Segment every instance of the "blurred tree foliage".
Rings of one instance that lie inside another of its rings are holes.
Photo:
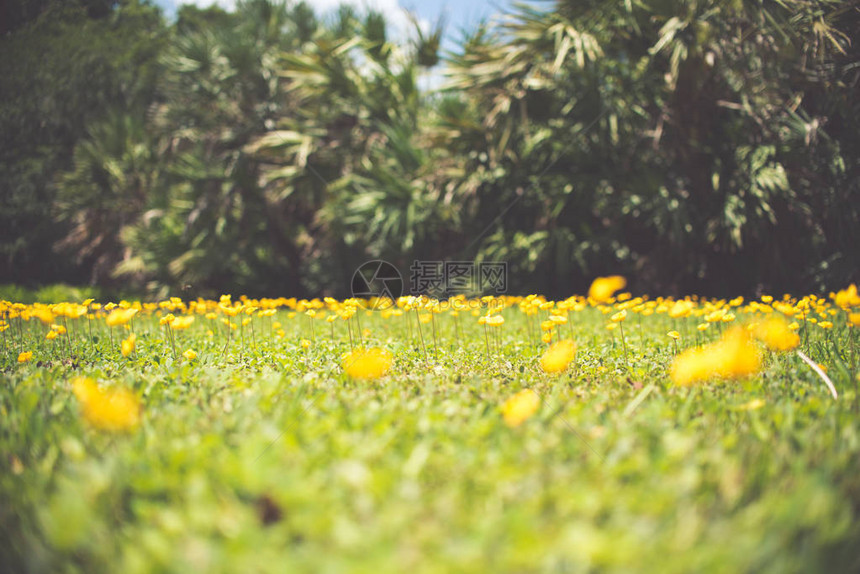
[[[125,284],[163,293],[190,285],[200,294],[225,290],[261,294],[343,293],[356,266],[368,258],[387,258],[407,272],[412,259],[509,261],[511,289],[561,295],[582,290],[593,275],[622,271],[641,290],[715,294],[835,288],[858,278],[860,231],[860,10],[856,2],[781,0],[556,1],[541,9],[522,4],[496,24],[482,26],[462,40],[460,49],[440,60],[441,21],[432,30],[413,29],[410,41],[398,41],[383,15],[344,7],[320,17],[308,5],[262,0],[240,1],[235,12],[184,6],[169,26],[151,5],[139,1],[58,3],[19,0],[3,38],[0,93],[1,274],[14,281],[84,280],[96,285]],[[444,89],[431,94],[418,89],[418,79],[431,69],[446,76]]]
[[[6,33],[0,37],[0,209],[0,276],[5,281],[32,284],[61,280],[82,282],[88,278],[89,258],[69,259],[55,245],[67,231],[55,209],[57,182],[71,166],[75,148],[111,111],[141,117],[146,106],[154,100],[159,76],[158,59],[163,46],[164,24],[156,8],[134,1],[78,0],[60,1],[18,0],[4,3]]]

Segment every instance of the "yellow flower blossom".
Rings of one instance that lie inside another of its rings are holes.
[[[772,316],[764,322],[756,326],[754,331],[755,337],[762,341],[771,351],[787,351],[793,349],[799,345],[800,339],[797,333],[790,328],[783,319],[777,316]]]
[[[33,351],[24,351],[19,354],[17,360],[18,363],[24,363],[28,362],[32,359],[33,355]]]
[[[80,403],[84,419],[91,425],[97,429],[116,432],[132,430],[140,424],[141,405],[139,399],[130,391],[126,389],[112,389],[102,390],[92,379],[80,377],[72,381],[74,394]]]
[[[136,337],[134,333],[130,333],[128,337],[121,342],[121,354],[125,357],[127,357],[134,351],[135,347]]]
[[[344,370],[350,377],[358,379],[375,379],[380,377],[387,373],[390,368],[393,361],[393,357],[390,352],[379,348],[368,348],[370,349],[359,348],[347,354],[343,357],[341,365]]]
[[[757,348],[753,345],[747,332],[740,327],[727,330],[720,341],[701,347],[685,351],[674,360],[671,369],[671,378],[677,386],[686,386],[715,377],[734,379],[754,374],[760,368],[761,358]]]
[[[566,370],[575,357],[576,350],[576,346],[573,340],[560,340],[548,348],[543,354],[540,359],[540,365],[542,370],[547,373],[559,373]]]
[[[196,318],[192,315],[182,315],[184,316],[175,317],[174,319],[170,324],[171,329],[176,330],[184,330],[191,326]]]
[[[673,339],[676,340],[680,339],[680,333],[677,331],[668,331],[667,336],[668,336]]]
[[[617,291],[624,288],[627,283],[625,278],[621,276],[616,275],[614,276],[596,278],[591,285],[589,291],[589,298],[599,303],[607,302],[613,295]]]
[[[616,323],[621,322],[625,320],[627,316],[627,310],[623,310],[619,312],[612,315],[611,320],[611,321]]]
[[[846,309],[853,307],[860,307],[860,295],[858,295],[858,289],[855,284],[851,284],[848,288],[839,291],[834,297],[835,304],[839,307]]]
[[[512,396],[502,405],[501,410],[505,423],[510,427],[517,427],[536,413],[540,405],[540,399],[536,392],[530,389],[525,389]]]
[[[195,359],[197,358],[197,354],[194,350],[190,349],[189,349],[185,351],[184,350],[183,355],[186,359],[190,361]]]
[[[54,320],[54,315],[48,307],[36,306],[30,310],[30,316],[38,318],[42,323],[46,325],[50,325]]]
[[[127,324],[138,311],[138,309],[134,308],[125,309],[117,308],[112,310],[105,320],[106,325],[112,327]]]

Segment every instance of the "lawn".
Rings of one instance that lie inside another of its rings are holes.
[[[1,303],[0,466],[0,566],[3,571],[208,572],[844,572],[860,570],[860,410],[856,289],[833,296],[745,300],[663,299],[599,293],[555,302],[536,297],[401,301],[395,306],[372,310],[370,302],[294,299],[96,303],[91,301],[54,305]],[[762,328],[772,323],[781,338]]]

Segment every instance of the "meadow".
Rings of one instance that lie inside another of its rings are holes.
[[[90,300],[53,304],[0,302],[0,532],[0,570],[26,572],[292,572],[844,572],[860,570],[860,399],[857,349],[860,303],[856,287],[822,295],[713,299],[633,296],[620,278],[603,278],[586,294],[552,302],[540,296],[435,299],[361,300],[234,299],[98,302]]]

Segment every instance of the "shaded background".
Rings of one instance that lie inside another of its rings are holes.
[[[415,14],[257,0],[237,3],[235,10],[154,4],[135,0],[11,0],[0,7],[0,280],[35,287],[59,281],[144,294],[347,295],[353,270],[364,260],[384,258],[407,273],[413,259],[508,261],[510,291],[562,296],[581,291],[596,274],[624,273],[635,290],[660,294],[698,293],[712,295],[824,291],[858,280],[860,172],[860,11],[856,2],[659,0],[650,3],[569,1],[495,5],[507,15],[484,23],[461,2],[441,22],[437,4]]]

